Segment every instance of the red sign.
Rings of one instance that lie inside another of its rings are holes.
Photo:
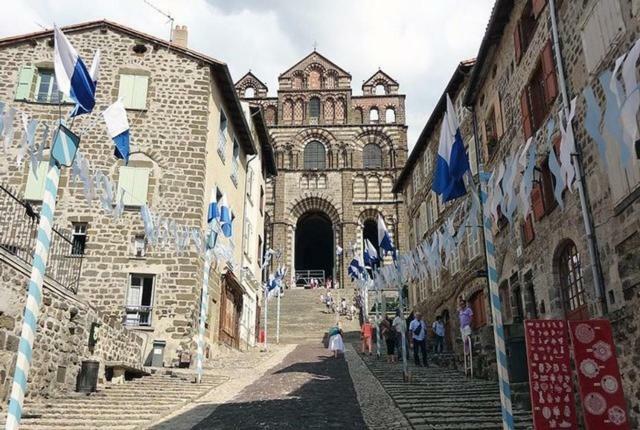
[[[526,341],[530,387],[534,428],[538,430],[547,429],[578,429],[573,390],[572,373],[570,361],[569,339],[567,334],[566,321],[562,320],[525,320],[525,337]]]
[[[569,324],[577,371],[581,398],[584,410],[586,428],[594,430],[621,429],[630,429],[628,419],[619,369],[617,361],[610,322],[606,320],[586,320],[584,321],[570,321]]]

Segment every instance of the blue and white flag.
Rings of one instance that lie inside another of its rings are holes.
[[[91,112],[95,104],[95,93],[96,85],[91,75],[77,52],[57,26],[54,26],[54,67],[56,80],[59,90],[65,95],[70,98],[78,105],[74,110],[73,115]],[[97,76],[97,63],[100,58],[96,59],[95,75]]]
[[[230,238],[232,235],[232,222],[231,211],[229,206],[227,200],[226,194],[223,195],[219,202],[218,206],[220,223],[222,231],[225,237]]]
[[[343,250],[342,247],[338,246],[336,246],[336,254],[337,256],[341,256],[343,254]]]
[[[130,134],[129,125],[125,108],[122,101],[118,100],[106,109],[102,114],[106,124],[109,135],[113,140],[115,145],[114,154],[117,158],[122,159],[128,164],[130,152]]]
[[[385,255],[390,252],[394,255],[395,260],[395,248],[392,241],[383,219],[379,214],[377,221],[378,241],[379,247],[383,250]]]
[[[447,110],[443,118],[442,122],[436,166],[434,174],[432,187],[433,191],[442,196],[444,202],[460,197],[466,193],[466,189],[463,180],[464,174],[470,169],[469,162],[460,131],[458,120],[452,103],[447,93]]]
[[[379,260],[377,251],[373,244],[367,239],[365,239],[364,255],[364,259],[365,267],[373,267]]]
[[[348,274],[350,275],[351,279],[351,280],[360,279],[365,270],[358,258],[353,258],[350,263],[348,269]]]
[[[213,186],[211,191],[208,209],[207,219],[207,223],[211,223],[211,222],[219,217],[218,205],[217,198],[217,187]]]

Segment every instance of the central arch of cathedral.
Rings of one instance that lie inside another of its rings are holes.
[[[293,276],[285,282],[291,286],[296,284],[296,271],[323,271],[326,277],[331,276],[343,286],[349,286],[347,268],[354,252],[362,254],[365,237],[375,243],[377,236],[375,221],[378,215],[382,216],[399,249],[409,246],[406,241],[407,223],[400,197],[392,193],[392,186],[404,165],[407,154],[404,96],[398,92],[399,83],[380,69],[362,84],[362,93],[355,95],[351,85],[352,76],[342,68],[314,50],[278,76],[278,93],[270,96],[268,86],[250,71],[236,83],[236,90],[243,101],[262,107],[274,148],[278,174],[268,182],[265,190],[267,219],[265,230],[265,245],[281,252],[282,258],[277,264],[284,264]],[[344,250],[342,257],[335,254],[338,246]]]

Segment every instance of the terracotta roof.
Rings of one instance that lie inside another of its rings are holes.
[[[411,175],[419,159],[427,145],[429,138],[435,130],[446,110],[446,96],[448,92],[450,96],[455,95],[458,91],[468,73],[474,67],[475,59],[465,60],[459,63],[439,100],[426,123],[412,151],[394,185],[393,189],[393,193],[400,193],[402,190],[406,181]]]
[[[108,20],[96,20],[67,26],[60,28],[66,33],[72,33],[99,28],[109,28],[136,38],[143,39],[189,57],[195,60],[208,64],[214,79],[220,88],[223,99],[228,109],[227,113],[233,125],[240,143],[245,153],[251,155],[256,153],[255,145],[252,140],[250,130],[243,113],[242,108],[236,94],[235,87],[227,66],[225,63],[201,53],[190,49],[178,46],[168,41]],[[34,39],[53,37],[53,29],[0,39],[0,48],[28,41]]]

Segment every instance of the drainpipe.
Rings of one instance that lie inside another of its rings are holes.
[[[599,302],[601,307],[601,311],[603,315],[607,313],[607,305],[601,264],[598,252],[597,240],[595,236],[593,218],[592,212],[586,191],[586,184],[582,160],[582,154],[580,146],[576,140],[576,153],[572,154],[576,168],[576,183],[580,200],[583,220],[591,263],[592,275],[594,280],[595,296]],[[549,5],[552,28],[552,34],[556,65],[558,73],[558,80],[561,93],[565,118],[569,115],[569,100],[563,65],[563,61],[558,32],[555,0],[550,0]]]
[[[249,166],[252,161],[258,156],[255,154],[248,159],[246,164],[247,168],[247,173],[245,176],[244,199],[243,200],[243,222],[242,226],[241,249],[241,253],[240,268],[239,279],[240,285],[243,285],[244,279],[244,275],[245,271],[244,269],[245,255],[244,251],[245,247],[245,233],[247,217],[247,213],[246,210],[248,197],[247,196],[247,191],[249,175]],[[247,334],[246,342],[247,340],[247,348],[248,350],[249,339],[251,330],[247,324],[246,328]],[[256,297],[256,306],[257,304],[257,295]],[[245,319],[246,318],[242,318],[241,321]],[[244,308],[242,313],[244,314]]]

